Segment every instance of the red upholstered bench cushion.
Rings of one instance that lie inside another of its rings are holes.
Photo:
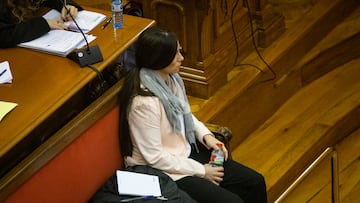
[[[46,165],[38,171],[21,187],[6,200],[7,203],[12,203],[16,202],[23,203],[51,203],[77,203],[86,202],[96,191],[122,164],[118,139],[118,108],[115,108],[99,120],[90,128],[60,153]]]

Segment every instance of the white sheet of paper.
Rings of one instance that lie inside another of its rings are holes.
[[[118,170],[116,173],[117,177],[118,189],[119,194],[122,195],[147,196],[161,196],[161,192],[159,180],[158,176],[151,175],[145,174]]]
[[[0,63],[0,84],[8,83],[12,83],[13,77],[11,72],[9,62],[7,61],[5,61]]]

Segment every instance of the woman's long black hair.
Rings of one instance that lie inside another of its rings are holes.
[[[145,90],[140,87],[141,82],[140,81],[139,72],[141,68],[147,68],[157,70],[167,67],[173,60],[177,51],[177,37],[175,33],[167,31],[158,27],[150,27],[143,31],[140,35],[136,43],[135,54],[136,67],[129,70],[125,77],[123,85],[119,93],[119,106],[120,110],[119,117],[119,139],[122,156],[132,156],[132,141],[130,135],[129,123],[127,117],[133,98],[138,95],[147,96],[154,96],[151,92]]]

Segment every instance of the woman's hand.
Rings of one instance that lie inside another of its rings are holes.
[[[209,147],[215,150],[217,150],[219,147],[215,144],[220,143],[222,144],[222,149],[224,153],[224,157],[226,161],[228,158],[228,151],[225,146],[224,143],[223,143],[217,139],[212,135],[208,134],[210,135],[205,135],[203,138],[204,143]]]
[[[55,19],[48,19],[47,22],[50,28],[53,29],[57,29],[62,30],[67,29],[67,27],[64,23],[63,21]]]
[[[224,168],[220,166],[221,167],[214,167],[208,164],[206,164],[204,165],[205,169],[205,174],[204,178],[212,182],[217,185],[219,185],[221,181],[222,182],[224,174]]]
[[[75,18],[76,18],[77,14],[78,14],[78,10],[75,6],[69,5],[66,6],[67,9],[63,8],[62,9],[61,14],[61,18],[65,21],[69,21],[73,20],[72,17]]]

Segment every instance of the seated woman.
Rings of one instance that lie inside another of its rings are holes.
[[[266,186],[263,176],[255,171],[228,158],[228,152],[224,145],[222,149],[225,153],[225,161],[222,167],[214,167],[209,164],[211,150],[218,149],[216,144],[221,142],[215,138],[207,128],[191,113],[183,82],[178,73],[182,62],[184,58],[181,53],[181,47],[175,33],[166,31],[157,27],[151,27],[142,32],[137,41],[135,55],[137,68],[132,69],[127,75],[120,93],[120,140],[122,153],[126,166],[147,165],[160,170],[170,176],[177,184],[179,188],[186,192],[195,200],[199,202],[237,202],[249,202],[253,203],[267,202]]]
[[[63,21],[71,20],[69,13],[74,17],[76,17],[78,10],[83,10],[80,6],[71,0],[67,0],[67,11],[64,7],[63,0],[2,0],[0,3],[0,48],[6,48],[13,47],[20,43],[30,41],[44,35],[52,29],[67,29],[67,28]],[[55,19],[47,20],[40,16],[35,15],[36,11],[43,6],[58,10],[61,14],[63,20]]]

